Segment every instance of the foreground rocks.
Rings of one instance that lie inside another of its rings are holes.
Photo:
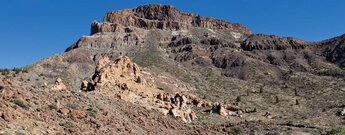
[[[125,101],[134,103],[145,107],[149,109],[153,109],[157,110],[165,115],[171,115],[182,120],[183,122],[190,123],[197,118],[195,113],[192,108],[193,106],[198,107],[202,107],[211,106],[211,102],[201,99],[191,94],[185,93],[177,93],[173,94],[165,92],[164,90],[160,89],[154,84],[147,80],[141,73],[141,71],[138,66],[134,63],[126,56],[122,56],[116,60],[112,62],[106,55],[100,59],[96,67],[96,70],[90,81],[83,81],[81,85],[81,89],[85,91],[94,91],[97,93],[102,94],[113,95],[118,98]],[[213,112],[216,112],[224,116],[241,116],[240,110],[230,105],[222,105],[218,103],[214,103],[212,108]]]

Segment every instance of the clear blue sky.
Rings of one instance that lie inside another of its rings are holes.
[[[275,34],[282,36],[290,36],[309,41],[318,41],[340,35],[345,33],[345,0],[2,0],[0,7],[0,15],[1,19],[0,24],[1,28],[0,37],[0,45],[1,49],[0,58],[0,68],[10,68],[23,66],[34,62],[46,57],[57,53],[61,53],[70,45],[83,35],[89,35],[92,20],[102,21],[104,14],[108,11],[135,7],[139,5],[152,3],[167,4],[173,5],[182,11],[195,13],[206,16],[211,16],[232,22],[238,22],[248,27],[255,33]]]

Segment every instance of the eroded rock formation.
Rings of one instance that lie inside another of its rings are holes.
[[[90,81],[83,81],[80,89],[87,91],[95,91],[96,93],[105,94],[103,93],[109,94],[109,91],[114,96],[122,100],[129,102],[135,103],[145,107],[149,109],[155,109],[161,112],[166,115],[171,115],[178,118],[187,123],[189,123],[196,119],[197,117],[193,110],[190,108],[193,106],[199,107],[206,106],[210,106],[210,102],[201,99],[191,94],[185,93],[178,93],[174,94],[168,93],[160,89],[154,84],[147,80],[141,73],[141,71],[137,65],[131,61],[128,57],[124,56],[121,57],[115,61],[110,60],[108,56],[103,56],[99,60],[96,69],[95,73]]]
[[[104,23],[100,23],[94,22],[92,25],[92,34],[99,32],[113,32],[117,30],[117,24],[120,24],[124,26],[132,26],[145,29],[155,29],[172,30],[176,30],[187,29],[191,27],[197,27],[215,29],[224,29],[231,30],[238,33],[247,34],[253,33],[248,29],[240,24],[235,23],[235,24],[209,17],[204,17],[194,14],[184,13],[178,10],[172,6],[166,5],[157,5],[151,4],[153,5],[147,5],[136,7],[136,8],[117,11],[112,11],[106,14],[104,18]]]

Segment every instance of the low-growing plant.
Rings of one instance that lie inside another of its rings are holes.
[[[238,127],[233,127],[229,129],[227,130],[229,131],[227,131],[229,135],[239,135],[244,133],[242,132],[244,132],[242,128]]]
[[[334,129],[333,129],[326,134],[333,135],[345,135],[345,127],[344,126],[342,127],[338,127]]]
[[[65,127],[66,128],[70,128],[74,127],[74,126],[73,122],[72,122],[68,120],[64,121],[63,121],[59,123],[59,125]]]
[[[0,133],[0,135],[12,135],[10,133],[4,132],[5,133]]]
[[[6,75],[10,74],[10,70],[8,69],[0,69],[1,74],[6,76]]]
[[[25,109],[31,108],[30,107],[30,105],[26,102],[18,98],[14,98],[10,101],[13,103]]]
[[[92,107],[90,107],[86,110],[88,115],[92,117],[96,117],[97,111],[96,113],[96,109],[95,111]]]
[[[295,96],[299,96],[297,89],[295,87],[294,92]]]
[[[241,102],[241,96],[237,96],[236,98],[236,102]]]
[[[11,70],[15,72],[15,74],[20,74],[18,73],[22,72],[22,69],[20,68],[14,68]]]
[[[278,96],[275,96],[275,103],[279,103],[280,101]]]
[[[49,104],[48,107],[50,110],[57,110],[59,108],[57,106],[53,104]]]

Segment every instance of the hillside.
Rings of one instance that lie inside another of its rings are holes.
[[[345,35],[318,42],[308,42],[295,38],[261,34],[254,34],[243,25],[180,11],[172,6],[164,5],[143,5],[136,8],[107,12],[102,22],[91,22],[91,35],[82,37],[63,52],[19,69],[1,70],[0,81],[0,133],[19,134],[293,134],[329,134],[341,131],[345,118]]]

